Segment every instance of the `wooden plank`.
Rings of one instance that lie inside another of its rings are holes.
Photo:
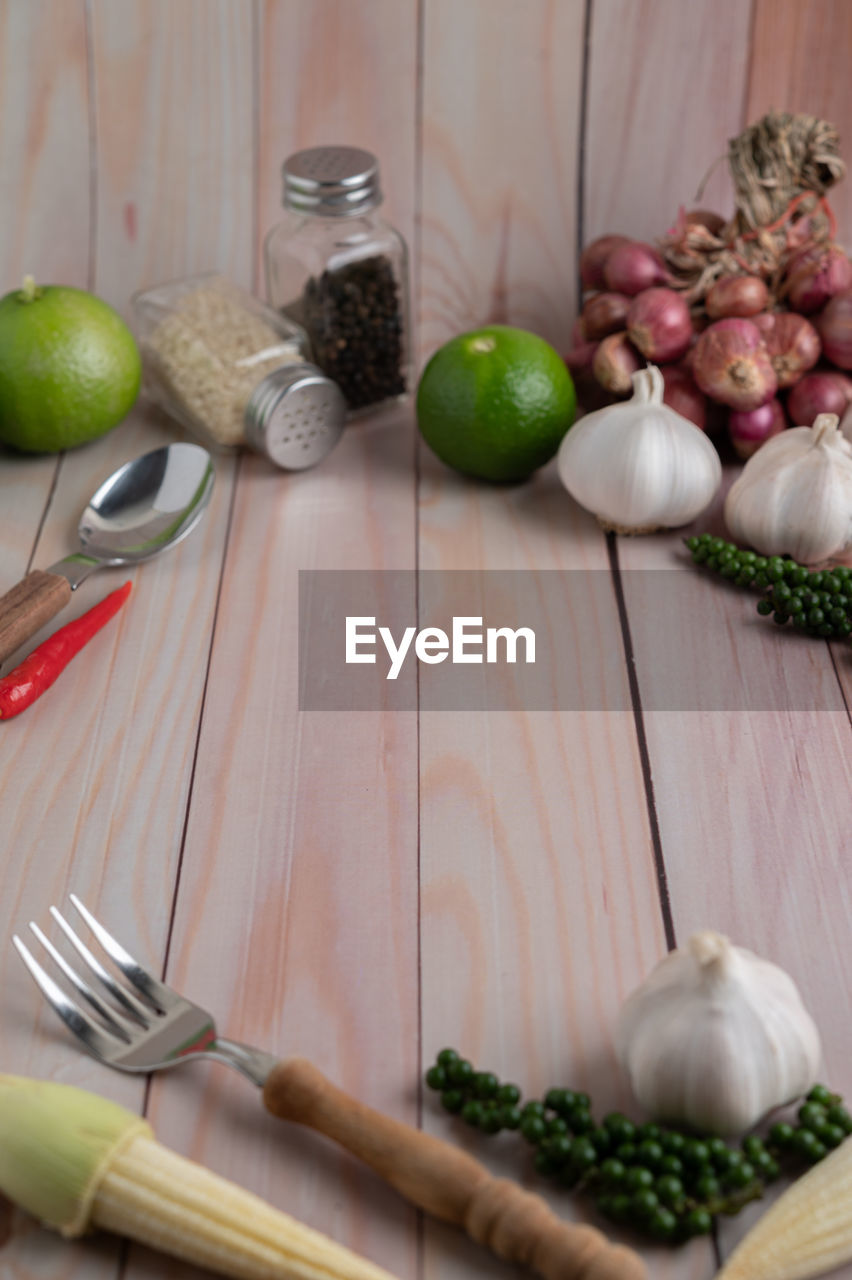
[[[414,567],[414,482],[410,415],[405,411],[388,420],[358,423],[316,471],[287,476],[247,457],[241,469],[194,784],[168,977],[215,1010],[226,1033],[283,1054],[304,1053],[351,1093],[404,1119],[416,1121],[418,1072],[417,767],[416,712],[299,713],[297,700],[298,570]],[[260,84],[259,215],[262,230],[279,220],[279,164],[290,151],[312,143],[351,142],[373,148],[381,160],[390,216],[413,243],[417,16],[415,3],[287,3],[264,4],[259,11]],[[416,1214],[393,1193],[316,1136],[268,1120],[247,1084],[216,1067],[154,1089],[152,1115],[185,1149],[402,1276],[415,1274]]]
[[[510,0],[492,0],[486,20],[481,3],[449,4],[444,0],[428,0],[425,5],[424,66],[421,352],[424,356],[455,333],[490,322],[513,324],[536,331],[561,348],[567,348],[575,310],[575,264],[577,145],[583,38],[583,5],[575,1],[551,6],[536,0],[520,8]]]
[[[653,241],[671,226],[680,205],[695,206],[697,188],[714,161],[726,152],[728,138],[740,130],[748,54],[751,5],[740,0],[692,0],[687,6],[678,0],[593,0],[585,149],[586,162],[584,239],[588,240],[611,231]],[[724,164],[719,164],[699,203],[728,215],[732,212],[732,192]]]
[[[39,705],[5,727],[0,744],[4,811],[2,927],[5,937],[32,917],[44,921],[50,901],[63,902],[69,889],[77,890],[141,959],[157,969],[164,957],[190,783],[230,505],[234,460],[220,457],[213,502],[200,528],[181,545],[134,572],[135,589],[121,617],[85,651]],[[217,264],[248,280],[252,255],[251,193],[229,186],[252,142],[251,12],[228,5],[191,5],[183,1],[175,5],[94,4],[91,9],[98,204],[94,288],[123,311],[134,286]],[[141,1107],[145,1081],[111,1073],[85,1057],[42,1007],[13,952],[0,957],[4,988],[12,994],[15,1016],[4,1031],[4,1068],[54,1075]],[[117,465],[178,435],[163,416],[141,406],[108,437],[67,455],[36,551],[40,566],[74,549],[74,529],[87,496]],[[4,1263],[42,1276],[84,1265],[89,1273],[107,1274],[115,1267],[117,1245],[101,1241],[73,1250],[29,1230],[4,1251]],[[124,578],[104,573],[82,586],[67,615],[82,611]]]
[[[213,269],[245,285],[252,283],[254,190],[253,79],[252,6],[219,0],[94,0],[93,29],[98,118],[99,163],[97,189],[98,291],[125,312],[131,292],[166,280]]]
[[[617,655],[613,703],[624,709],[500,713],[420,712],[423,1068],[446,1043],[537,1097],[554,1083],[589,1089],[601,1111],[630,1104],[612,1049],[612,1028],[619,1001],[665,945],[643,782],[613,595],[589,623],[586,572],[610,577],[605,542],[595,522],[571,504],[550,465],[526,486],[496,487],[469,482],[444,469],[424,447],[421,451],[419,550],[423,570],[514,569],[537,581],[552,631],[566,639],[585,632],[590,689],[597,688],[609,656]],[[460,7],[430,0],[425,13],[422,330],[424,352],[451,334],[490,318],[528,325],[558,342],[566,342],[574,304],[574,208],[583,34],[581,6],[473,4]],[[536,1186],[565,1217],[589,1215],[586,1205],[531,1176],[523,1142],[510,1134],[487,1146],[442,1113],[432,1094],[424,1106],[424,1127],[469,1147],[497,1171]],[[426,1275],[488,1274],[494,1260],[456,1234],[429,1223],[425,1226]],[[655,1274],[700,1274],[707,1258],[699,1247],[671,1262],[649,1250]],[[563,570],[560,589],[546,574]]]
[[[824,118],[837,126],[841,136],[841,153],[847,165],[851,165],[849,122],[852,115],[852,93],[846,76],[831,72],[838,51],[852,48],[852,9],[842,0],[814,0],[805,6],[791,0],[755,0],[753,35],[751,50],[747,104],[747,118],[750,123],[771,109],[800,112]],[[852,185],[848,178],[832,190],[829,198],[838,221],[838,242],[848,250],[852,249]]]
[[[373,151],[379,158],[384,196],[382,215],[401,230],[414,251],[416,145],[414,136],[417,89],[416,3],[412,0],[320,0],[313,4],[300,0],[260,0],[260,52],[258,186],[258,223],[262,237],[281,220],[281,165],[294,150],[316,145],[354,145]],[[258,279],[263,277],[258,243]]]
[[[3,6],[0,12],[0,197],[4,212],[0,246],[0,295],[18,286],[24,274],[32,273],[43,283],[63,283],[86,288],[89,271],[90,170],[85,11],[83,1],[37,0]],[[0,593],[26,569],[57,468],[56,457],[25,457],[0,447],[0,469],[4,479],[0,524]],[[61,210],[61,234],[57,234],[57,210]]]

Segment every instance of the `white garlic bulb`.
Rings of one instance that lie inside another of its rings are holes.
[[[750,546],[765,556],[788,555],[802,564],[814,564],[840,555],[852,548],[852,444],[841,435],[836,414],[820,414],[811,427],[794,427],[770,439],[748,460],[725,500],[724,517],[732,539]]]
[[[629,401],[608,406],[583,417],[565,434],[557,458],[558,473],[568,492],[606,528],[625,533],[641,533],[688,523],[708,506],[721,484],[721,465],[716,449],[700,428],[663,403],[664,382],[658,367],[648,366],[632,375],[633,397]]]
[[[622,1006],[617,1027],[617,1049],[639,1103],[656,1119],[689,1124],[704,1132],[725,1135],[742,1133],[773,1108],[789,1102],[807,1091],[815,1081],[821,1058],[819,1034],[791,978],[782,969],[710,930],[691,936],[686,948],[671,952]]]

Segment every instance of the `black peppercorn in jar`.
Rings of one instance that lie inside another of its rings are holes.
[[[406,396],[410,387],[409,293],[407,251],[401,235],[375,212],[381,200],[377,159],[368,152],[349,147],[319,147],[293,154],[283,166],[285,220],[271,231],[264,245],[268,302],[303,326],[308,334],[316,364],[341,387],[351,415],[372,411]]]

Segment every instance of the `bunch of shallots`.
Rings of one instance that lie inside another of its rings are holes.
[[[654,245],[611,234],[588,243],[579,260],[584,300],[566,362],[575,377],[583,406],[590,409],[630,393],[632,375],[647,362],[662,367],[666,403],[704,430],[724,421],[736,451],[744,459],[788,425],[811,426],[820,412],[843,416],[852,399],[852,264],[834,240],[834,220],[824,192],[844,171],[834,127],[813,117],[770,113],[730,142],[729,158],[736,196],[734,216],[728,220],[709,210],[681,211],[674,226]]]

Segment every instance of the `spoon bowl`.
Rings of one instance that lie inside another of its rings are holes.
[[[215,478],[211,455],[199,445],[177,441],[124,464],[99,487],[84,510],[77,530],[81,549],[44,570],[32,571],[0,599],[0,663],[67,604],[73,592],[96,568],[137,564],[176,544],[198,524],[209,502]]]

